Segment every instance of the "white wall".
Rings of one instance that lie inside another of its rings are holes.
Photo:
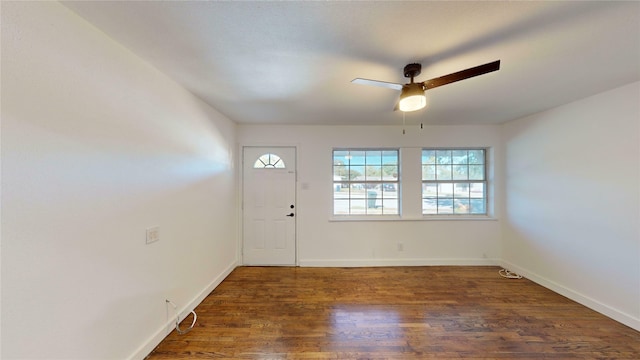
[[[499,209],[495,209],[494,219],[476,221],[466,220],[421,221],[420,176],[420,147],[439,147],[490,147],[492,156],[500,152],[500,126],[440,126],[426,127],[422,132],[416,124],[407,128],[406,135],[402,135],[402,128],[393,126],[273,126],[239,125],[238,130],[238,140],[241,146],[295,145],[298,150],[297,224],[298,228],[298,262],[303,266],[423,265],[428,264],[494,264],[501,256],[500,251],[501,229],[499,222]],[[332,151],[333,147],[400,147],[403,164],[401,176],[404,190],[414,189],[414,198],[404,197],[404,221],[332,221]],[[495,185],[491,196],[499,199],[501,186],[498,179],[492,179]],[[403,243],[404,251],[399,251],[397,245],[399,241]],[[501,171],[498,166],[492,173]]]
[[[237,264],[237,184],[235,173],[235,124],[56,2],[2,2],[2,304],[2,359],[107,359],[142,358],[170,331],[173,312],[164,301],[169,298],[186,312],[211,290]],[[160,242],[145,246],[145,228],[160,225]]]
[[[640,105],[640,83],[636,82],[629,85],[512,122],[504,125],[505,162],[506,176],[503,257],[507,266],[536,281],[639,330],[640,326]]]

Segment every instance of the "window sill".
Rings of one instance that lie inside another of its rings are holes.
[[[425,215],[421,217],[404,217],[393,215],[385,215],[373,216],[332,216],[329,218],[329,222],[351,222],[384,221],[497,221],[497,218],[485,215],[469,216]]]
[[[494,217],[487,215],[459,215],[455,216],[449,215],[425,215],[418,220],[431,221],[497,221],[498,219]]]

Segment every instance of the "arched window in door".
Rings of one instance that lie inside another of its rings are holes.
[[[260,156],[255,162],[253,167],[260,169],[282,169],[286,167],[284,162],[277,154],[268,153]]]

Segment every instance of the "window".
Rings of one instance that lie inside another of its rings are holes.
[[[448,214],[487,215],[487,191],[485,149],[422,149],[422,214]]]
[[[255,162],[253,167],[256,168],[272,169],[279,168],[279,169],[286,168],[284,162],[277,154],[268,153],[260,156]]]
[[[333,149],[333,215],[399,215],[399,149]]]

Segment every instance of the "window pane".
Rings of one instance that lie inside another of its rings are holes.
[[[366,206],[365,208],[366,203],[366,199],[354,199],[352,198],[350,202],[350,214],[366,214]]]
[[[436,154],[435,150],[423,150],[422,153],[422,164],[435,164]]]
[[[443,197],[448,197],[452,198],[453,196],[453,184],[451,183],[442,183],[438,185],[438,197],[442,198]]]
[[[335,150],[333,156],[334,154],[333,159],[334,165],[345,165],[349,164],[349,159],[347,158],[349,151]]]
[[[378,194],[379,193],[375,190],[370,189],[366,191],[367,204],[367,208],[370,209],[374,209],[378,207],[381,202],[381,198],[379,198]]]
[[[381,165],[382,163],[382,152],[380,151],[366,151],[366,164],[369,165]]]
[[[270,163],[270,154],[264,154],[258,158],[265,165]]]
[[[353,165],[365,165],[365,151],[350,151],[350,164]]]
[[[347,180],[348,178],[348,170],[347,166],[343,165],[338,165],[334,166],[334,171],[333,175],[334,177],[334,181],[337,180]]]
[[[436,153],[437,164],[451,164],[451,151],[449,150],[437,150]]]
[[[398,169],[397,165],[383,165],[382,170],[382,176],[383,180],[394,180],[394,181],[398,179]]]
[[[394,150],[392,151],[382,151],[382,162],[383,164],[396,165],[398,164],[398,151]]]
[[[438,185],[434,183],[426,183],[428,184],[423,184],[423,188],[422,192],[423,194],[423,198],[433,197],[433,198],[437,197],[438,193],[437,192],[437,187]]]
[[[454,203],[454,213],[459,214],[468,214],[470,206],[469,205],[469,199],[456,199]]]
[[[423,165],[422,168],[422,174],[423,180],[435,180],[436,178],[436,166],[434,165]]]
[[[453,150],[452,153],[452,163],[455,164],[466,164],[468,163],[467,156],[467,150]]]
[[[439,198],[437,201],[438,210],[438,214],[452,214],[453,212],[453,199],[445,199]]]
[[[469,164],[484,164],[484,156],[485,150],[470,150],[468,151],[469,155]]]
[[[484,165],[469,165],[469,180],[485,180],[484,167]]]
[[[335,199],[334,197],[334,214],[341,214],[339,215],[349,214],[349,199]]]
[[[349,175],[349,179],[352,181],[356,180],[357,181],[361,181],[365,179],[365,166],[355,166],[351,165],[350,168]]]
[[[454,165],[453,168],[453,179],[456,180],[467,180],[468,178],[468,166],[466,165]]]
[[[388,197],[397,197],[397,184],[393,183],[385,183],[381,185],[383,186],[382,187],[385,198]]]
[[[454,188],[454,197],[457,198],[468,198],[469,196],[469,184],[467,183],[455,183]]]
[[[472,214],[486,214],[486,209],[485,205],[486,201],[485,199],[471,199],[470,202],[470,211],[468,211]]]
[[[367,165],[365,169],[366,173],[366,180],[369,181],[381,181],[382,179],[382,170],[380,165]]]
[[[365,198],[365,184],[361,183],[352,183],[350,186],[350,194],[351,198]]]
[[[451,166],[449,165],[436,165],[436,179],[439,180],[452,180]]]
[[[398,199],[396,198],[386,198],[386,196],[383,200],[383,206],[382,208],[383,214],[392,214],[396,215],[399,213],[398,210]]]
[[[423,214],[437,214],[437,200],[435,199],[430,198],[428,199],[423,199]]]
[[[483,183],[471,183],[470,186],[470,197],[473,198],[485,198],[485,184]]]

